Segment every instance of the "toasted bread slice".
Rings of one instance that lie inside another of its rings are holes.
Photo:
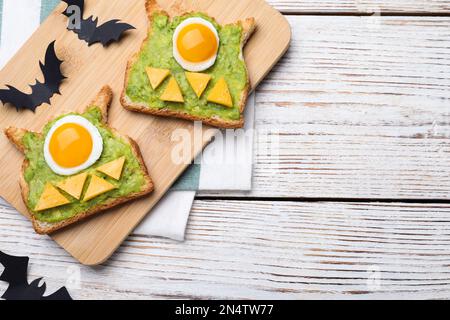
[[[122,139],[130,144],[133,154],[138,161],[141,169],[144,174],[144,183],[139,191],[120,198],[112,198],[91,207],[89,209],[70,218],[56,223],[50,223],[37,220],[28,204],[28,200],[30,191],[30,187],[26,181],[24,175],[29,165],[29,161],[25,160],[22,166],[19,181],[23,200],[27,206],[34,228],[38,234],[50,234],[69,225],[76,223],[102,211],[112,208],[136,198],[143,196],[152,192],[154,188],[153,183],[151,179],[137,143],[131,138],[120,133],[116,130],[108,126],[113,135]],[[95,106],[101,110],[102,118],[102,122],[106,125],[108,122],[108,111],[112,98],[112,92],[109,86],[104,86],[96,97],[88,107]],[[9,140],[22,152],[26,153],[26,147],[23,142],[23,138],[27,134],[28,130],[10,127],[4,131]]]
[[[137,60],[144,49],[148,40],[148,37],[142,45],[141,50],[132,57],[128,63],[126,72],[124,88],[121,97],[121,103],[123,107],[131,111],[140,112],[160,116],[174,117],[194,121],[201,121],[206,124],[221,128],[242,128],[244,124],[244,118],[243,114],[250,90],[250,83],[248,75],[246,84],[238,102],[238,107],[240,111],[240,119],[234,120],[223,119],[218,116],[207,117],[194,115],[182,110],[176,110],[168,108],[161,108],[163,109],[154,108],[150,105],[146,103],[139,103],[133,102],[126,92],[130,80],[130,76],[132,67]],[[256,26],[254,18],[249,18],[245,20],[236,22],[242,26],[243,34],[241,38],[241,46],[240,59],[244,62],[243,48],[255,30]],[[148,34],[149,36],[152,30],[151,22],[154,13],[160,13],[170,17],[168,13],[163,10],[158,4],[156,0],[146,0],[146,10],[150,24]],[[188,14],[177,6],[172,7],[172,16]]]

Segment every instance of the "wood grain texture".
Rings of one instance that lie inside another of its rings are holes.
[[[111,86],[116,96],[110,110],[110,123],[120,131],[136,140],[140,146],[155,185],[155,192],[151,196],[94,217],[86,222],[75,225],[55,234],[52,238],[83,263],[91,265],[100,263],[106,260],[163,195],[188,165],[188,163],[175,163],[171,159],[173,147],[180,143],[171,138],[174,130],[185,129],[194,142],[194,127],[192,122],[158,118],[129,112],[120,107],[118,96],[122,90],[127,60],[140,48],[147,33],[148,23],[143,0],[106,2],[86,1],[86,15],[102,11],[102,19],[120,19],[134,25],[137,29],[130,33],[118,44],[113,44],[106,50],[100,45],[88,47],[85,42],[79,41],[74,33],[66,30],[67,20],[61,13],[66,6],[62,2],[0,73],[1,83],[13,84],[22,89],[39,74],[37,61],[42,58],[45,45],[55,39],[59,57],[64,60],[63,72],[70,80],[64,82],[61,88],[62,95],[52,98],[52,106],[45,105],[39,108],[36,113],[17,113],[14,108],[4,108],[0,120],[0,127],[16,126],[38,131],[49,119],[65,112],[83,109],[95,95],[99,88],[106,84]],[[257,21],[257,31],[246,47],[244,53],[252,85],[256,86],[286,50],[290,40],[290,28],[284,17],[262,0],[182,1],[160,0],[160,5],[169,12],[176,12],[193,10],[206,12],[215,17],[219,23],[229,23],[253,16]],[[26,215],[26,210],[20,195],[17,179],[11,179],[11,172],[18,172],[23,158],[2,134],[0,138],[0,148],[4,153],[0,160],[0,179],[5,182],[0,185],[0,195]],[[209,130],[199,134],[196,143],[184,142],[187,150],[192,150],[191,155],[192,160],[212,138],[213,132]],[[266,46],[267,42],[278,45]]]
[[[359,14],[365,14],[380,13],[384,14],[388,13],[415,14],[450,14],[450,3],[446,0],[433,0],[429,1],[423,0],[416,0],[412,1],[408,0],[322,0],[318,1],[310,0],[268,0],[269,3],[282,12],[291,14],[314,13]]]
[[[51,240],[34,234],[27,221],[13,210],[4,207],[0,209],[0,248],[5,251],[31,256],[30,279],[45,276],[50,292],[64,284],[73,272],[80,269],[81,283],[79,289],[69,289],[75,299],[85,299],[228,298],[246,299],[357,298],[447,298],[450,287],[449,265],[450,227],[450,206],[441,205],[368,203],[313,203],[224,201],[219,204],[214,201],[196,201],[189,224],[186,243],[181,243],[133,234],[106,264],[96,268],[82,267]],[[5,287],[0,282],[0,291]]]
[[[253,192],[244,194],[236,193],[230,195],[261,197],[319,197],[344,198],[450,199],[450,161],[450,65],[447,60],[450,55],[450,18],[368,17],[343,17],[289,16],[289,21],[294,31],[292,44],[286,56],[256,91],[256,111],[257,145]],[[266,150],[269,141],[262,138],[267,130],[279,135],[279,149],[270,154]],[[201,195],[225,195],[222,193],[202,193]]]

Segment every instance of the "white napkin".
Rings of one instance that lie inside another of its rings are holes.
[[[179,241],[184,241],[186,228],[189,216],[196,192],[194,191],[169,191],[164,197],[149,214],[139,226],[135,229],[134,233],[138,234],[162,237],[168,238]]]
[[[220,139],[216,141],[204,149],[201,166],[199,184],[199,190],[210,191],[249,191],[252,187],[252,177],[254,129],[255,113],[255,96],[251,95],[248,100],[245,112],[245,125],[243,129],[235,130],[227,130],[225,134],[222,132],[224,139],[224,143]],[[225,146],[222,156],[217,156],[216,149],[221,148],[223,143]]]
[[[2,68],[14,55],[32,34],[40,25],[41,9],[41,0],[3,0],[1,40],[0,55],[0,67]],[[44,44],[45,47],[48,44]]]

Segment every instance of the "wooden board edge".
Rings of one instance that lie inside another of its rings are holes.
[[[273,62],[267,70],[260,79],[256,83],[252,84],[251,88],[250,93],[253,93],[256,89],[257,87],[265,78],[272,70],[275,66],[287,52],[289,48],[292,41],[292,29],[290,24],[286,17],[281,12],[271,5],[265,1],[267,6],[272,10],[278,15],[279,15],[282,20],[287,31],[286,35],[288,36],[284,39],[284,42],[282,49],[283,48],[280,54]]]

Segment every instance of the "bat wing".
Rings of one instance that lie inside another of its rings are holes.
[[[95,20],[92,16],[87,19],[82,19],[80,24],[80,28],[78,29],[68,29],[70,30],[77,34],[78,38],[85,41],[89,44],[92,37],[96,30],[98,22],[98,21],[97,17]]]
[[[71,15],[68,11],[68,8],[73,5],[77,6],[80,8],[81,16],[83,16],[84,8],[84,0],[61,0],[66,3],[67,3],[67,7],[63,13],[64,15],[68,17]]]
[[[125,31],[136,28],[129,24],[120,22],[120,20],[111,20],[97,27],[98,23],[98,18],[94,19],[93,19],[92,15],[89,19],[81,19],[79,28],[67,28],[77,34],[79,39],[87,42],[89,46],[99,42],[103,44],[104,47],[108,46],[111,42],[118,41]],[[63,14],[68,17],[72,16],[68,13],[68,8],[73,5],[78,6],[81,11],[81,17],[83,17],[84,9],[84,0],[63,0],[68,6]]]
[[[50,300],[59,301],[72,300],[72,298],[69,293],[65,287],[63,287],[59,289],[59,290],[52,294],[46,297],[43,297],[42,300]]]
[[[0,262],[4,267],[4,271],[0,276],[0,280],[8,283],[9,285],[7,289],[1,298],[8,300],[73,300],[65,287],[60,289],[51,295],[46,297],[43,296],[46,290],[46,284],[39,285],[42,279],[38,279],[29,284],[28,285],[27,276],[29,257],[17,257],[8,255],[0,251]]]
[[[15,106],[17,110],[24,109],[35,111],[37,107],[44,103],[50,103],[50,98],[55,94],[59,94],[59,88],[62,82],[65,78],[61,71],[61,67],[62,61],[56,56],[55,47],[55,41],[48,46],[45,57],[45,65],[40,61],[40,68],[44,78],[44,82],[42,83],[38,81],[33,85],[31,87],[31,94],[26,94],[14,87],[7,85],[8,89],[0,89],[0,100],[4,104],[9,103]]]
[[[37,107],[27,107],[29,106],[33,106],[33,104],[30,95],[26,94],[12,86],[8,85],[7,86],[8,89],[0,89],[0,101],[4,104],[10,103],[16,107],[17,111],[21,109],[29,109],[33,111],[34,112],[36,108]]]
[[[44,79],[44,83],[37,82],[35,86],[32,86],[32,95],[37,95],[42,94],[42,86],[44,86],[48,92],[49,96],[44,98],[39,101],[35,101],[41,103],[45,102],[49,103],[51,97],[55,94],[60,94],[59,88],[62,82],[66,77],[62,74],[61,69],[61,64],[64,62],[58,58],[55,51],[55,40],[48,46],[45,57],[45,65],[40,61],[40,68],[42,72]]]
[[[4,265],[4,270],[0,277],[0,280],[9,283],[10,286],[17,286],[28,285],[27,278],[27,271],[28,267],[29,259],[28,257],[16,257],[8,255],[0,251],[0,264]]]
[[[116,19],[115,20],[111,20],[97,27],[91,37],[89,42],[89,46],[95,43],[100,42],[105,47],[111,43],[119,40],[125,31],[130,30],[136,28],[131,25],[126,23],[119,22],[121,21]]]

